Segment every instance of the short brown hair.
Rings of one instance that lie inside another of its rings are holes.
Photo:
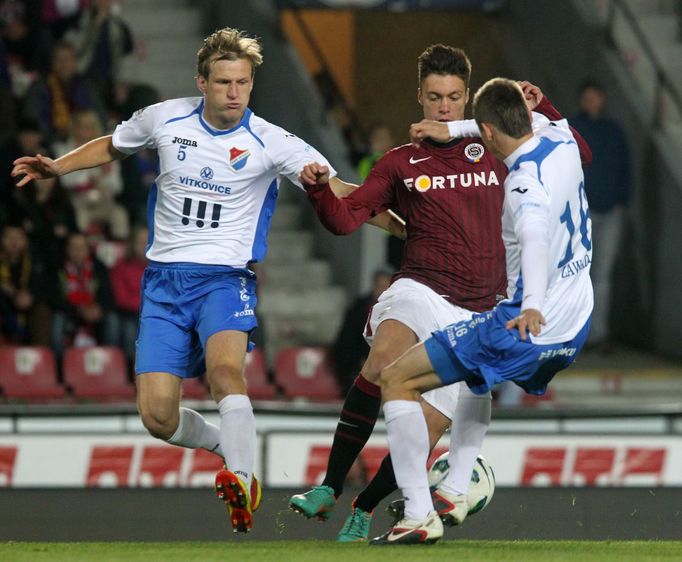
[[[233,28],[223,28],[208,36],[197,53],[197,70],[199,75],[205,78],[209,77],[211,64],[218,60],[227,60],[232,61],[244,58],[250,62],[253,76],[256,68],[263,62],[261,43],[257,39],[246,36],[244,32]]]
[[[473,112],[474,118],[479,126],[484,122],[492,125],[501,132],[513,138],[520,138],[532,132],[532,128],[524,95],[519,85],[514,81],[503,78],[494,78],[485,83],[475,94],[473,102]]]
[[[434,44],[427,48],[418,58],[418,78],[420,85],[430,74],[447,75],[455,75],[461,78],[468,87],[472,69],[471,63],[465,52],[461,49],[441,44]]]

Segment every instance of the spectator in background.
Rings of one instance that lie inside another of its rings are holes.
[[[130,362],[134,361],[135,353],[135,345],[140,308],[142,275],[147,264],[145,255],[147,248],[149,233],[147,227],[138,227],[133,230],[128,242],[127,255],[110,270],[110,276],[119,326],[119,344],[124,350]]]
[[[375,270],[373,281],[373,286],[370,293],[360,296],[346,309],[343,322],[335,340],[333,350],[333,355],[336,375],[344,395],[347,393],[355,378],[365,362],[369,353],[369,347],[363,335],[371,307],[375,304],[380,295],[389,287],[393,272],[387,268]]]
[[[43,27],[40,15],[40,0],[0,0],[0,36],[3,42],[10,76],[13,95],[17,98],[23,97],[40,72],[46,71],[51,47],[51,39],[48,30]]]
[[[50,35],[53,41],[59,41],[66,34],[77,26],[83,10],[88,6],[90,0],[41,0],[41,19],[45,27],[49,29]]]
[[[379,159],[389,150],[395,146],[393,136],[388,125],[381,123],[376,123],[370,128],[369,139],[369,154],[361,159],[357,168],[360,181],[364,182],[371,170]],[[386,244],[387,256],[387,260],[391,267],[396,270],[400,268],[402,260],[403,251],[405,243],[404,239],[396,236],[388,236]]]
[[[92,0],[91,6],[83,11],[76,30],[69,34],[67,38],[75,46],[78,53],[78,67],[80,71],[93,85],[101,98],[110,107],[114,89],[124,56],[132,52],[134,46],[132,34],[129,27],[118,14],[118,5],[112,0]]]
[[[106,121],[106,114],[102,102],[77,69],[78,62],[75,49],[69,44],[62,42],[53,47],[51,69],[47,76],[34,82],[28,90],[23,106],[23,115],[40,123],[49,142],[64,141],[69,134],[73,112],[84,110],[94,110],[102,126]]]
[[[49,327],[50,321],[50,310],[45,301],[46,294],[51,284],[44,264],[31,253],[27,234],[20,225],[7,224],[3,227],[0,244],[0,326],[3,338],[14,344],[50,345]]]
[[[15,187],[15,182],[10,176],[14,160],[25,154],[49,154],[40,125],[34,120],[22,120],[19,124],[17,132],[8,143],[0,146],[0,224],[11,222],[16,215],[17,209],[17,200],[18,191]]]
[[[60,178],[62,184],[69,193],[76,215],[76,222],[79,230],[85,233],[90,232],[94,229],[97,233],[107,227],[111,237],[118,240],[126,240],[129,235],[129,220],[125,208],[114,199],[121,193],[123,186],[119,161],[114,161],[99,167],[80,170]],[[73,113],[71,124],[71,132],[66,142],[55,144],[55,153],[59,157],[102,135],[103,130],[97,114],[92,109]]]
[[[369,134],[369,154],[362,158],[358,164],[357,170],[359,178],[361,182],[365,180],[376,163],[388,150],[395,146],[394,139],[389,127],[383,123],[376,123],[371,128]]]
[[[77,231],[74,209],[65,190],[61,185],[58,178],[49,178],[44,180],[34,180],[22,189],[16,189],[15,197],[21,213],[25,230],[30,234],[33,254],[41,254],[46,264],[54,270],[64,261],[66,241],[69,234]]]
[[[629,148],[625,133],[617,121],[606,115],[607,95],[603,87],[595,81],[586,81],[579,87],[579,113],[571,120],[571,124],[584,138],[592,149],[593,159],[591,166],[585,169],[585,185],[592,221],[592,238],[595,249],[590,273],[594,290],[594,309],[592,315],[592,324],[588,342],[589,346],[600,351],[610,351],[612,344],[608,326],[611,303],[613,269],[624,225],[626,207],[630,199],[631,187],[631,165]]]
[[[72,233],[67,239],[66,258],[58,273],[58,292],[55,298],[52,327],[52,344],[56,354],[61,357],[66,346],[83,347],[93,345],[115,345],[116,341],[115,333],[116,329],[115,317],[111,314],[114,302],[108,271],[104,265],[92,256],[86,237],[80,233]]]

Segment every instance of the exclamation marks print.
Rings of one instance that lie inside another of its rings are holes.
[[[183,217],[181,221],[183,225],[188,225],[189,223],[189,217],[191,212],[192,200],[193,199],[188,198],[184,198],[183,211],[182,210]]]
[[[219,226],[219,222],[221,211],[221,205],[217,203],[213,205],[212,216],[211,228],[216,228]]]
[[[197,227],[201,228],[205,225],[203,220],[206,214],[207,203],[204,201],[199,201],[197,213],[197,219],[196,223]]]

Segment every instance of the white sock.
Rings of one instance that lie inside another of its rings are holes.
[[[446,492],[458,494],[467,494],[473,469],[491,420],[491,397],[490,393],[481,396],[473,394],[463,382],[452,421],[449,456],[449,462],[450,470],[440,486]]]
[[[223,457],[220,445],[220,437],[218,428],[209,422],[199,413],[193,410],[181,406],[180,411],[179,425],[175,433],[168,439],[168,443],[188,448],[202,448]]]
[[[255,459],[256,437],[255,420],[251,403],[248,396],[239,394],[225,396],[218,405],[221,418],[220,433],[220,444],[228,463],[228,469],[239,476],[250,490],[251,481]]]
[[[429,439],[427,427],[420,403],[416,401],[400,400],[393,400],[385,403],[383,407],[388,434],[389,449],[391,454],[396,481],[406,499],[405,506],[405,519],[422,520],[434,509],[429,489],[426,465],[429,454]]]

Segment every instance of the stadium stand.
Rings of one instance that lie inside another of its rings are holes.
[[[275,364],[276,381],[282,387],[284,394],[287,398],[305,398],[313,400],[337,400],[340,396],[339,389],[331,367],[329,363],[326,350],[319,347],[293,347],[280,350],[278,354]]]
[[[254,399],[262,400],[273,399],[277,397],[278,392],[275,386],[270,383],[268,379],[266,363],[264,353],[258,347],[246,355],[244,372],[247,383],[249,396]]]
[[[2,392],[7,399],[26,399],[37,402],[65,397],[65,388],[58,383],[57,378],[56,360],[52,350],[46,347],[31,347],[9,346],[0,348],[0,367]]]
[[[135,390],[128,378],[126,359],[120,348],[104,346],[100,347],[78,348],[70,348],[66,350],[63,361],[64,382],[72,391],[76,398],[102,401],[122,399],[132,399],[135,395]]]

